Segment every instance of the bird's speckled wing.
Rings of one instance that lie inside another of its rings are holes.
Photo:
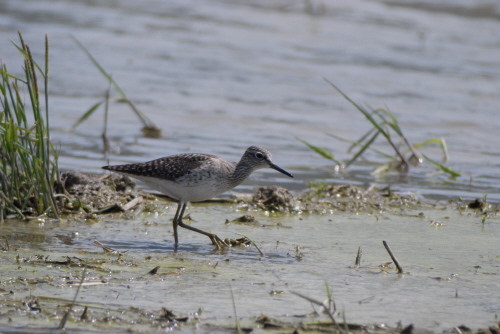
[[[194,171],[208,161],[219,158],[215,156],[206,154],[181,154],[165,157],[142,163],[121,165],[105,166],[101,167],[104,169],[124,173],[131,175],[158,178],[173,181],[183,177],[190,172]]]

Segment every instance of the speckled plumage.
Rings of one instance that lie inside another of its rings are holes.
[[[253,171],[263,168],[272,168],[288,176],[293,176],[273,163],[271,153],[262,147],[252,146],[247,149],[238,163],[229,161],[213,155],[192,153],[174,155],[153,160],[148,162],[133,164],[106,166],[101,168],[127,175],[142,181],[149,186],[179,202],[178,208],[174,220],[174,229],[175,245],[178,245],[177,225],[209,236],[214,244],[221,246],[226,244],[214,234],[202,231],[183,223],[182,218],[187,202],[193,202],[207,200],[233,188],[245,180]]]
[[[185,154],[181,154],[165,157],[142,163],[121,165],[109,166],[102,167],[105,169],[137,176],[150,177],[166,180],[174,181],[201,167],[206,163],[219,158],[213,155],[190,153]]]

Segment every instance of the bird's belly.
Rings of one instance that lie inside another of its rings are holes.
[[[231,187],[217,181],[218,180],[213,178],[198,180],[200,179],[186,179],[175,181],[146,177],[136,177],[140,180],[153,189],[158,191],[174,199],[179,200],[193,202],[208,200],[226,191],[231,189]]]

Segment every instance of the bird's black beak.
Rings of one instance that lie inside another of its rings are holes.
[[[269,167],[282,173],[292,178],[293,178],[293,175],[288,172],[287,171],[272,163],[269,163]]]

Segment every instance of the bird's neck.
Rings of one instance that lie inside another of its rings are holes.
[[[230,178],[232,182],[233,183],[237,185],[244,181],[254,170],[246,164],[245,164],[240,161],[241,162],[235,163],[233,163],[231,176]]]

